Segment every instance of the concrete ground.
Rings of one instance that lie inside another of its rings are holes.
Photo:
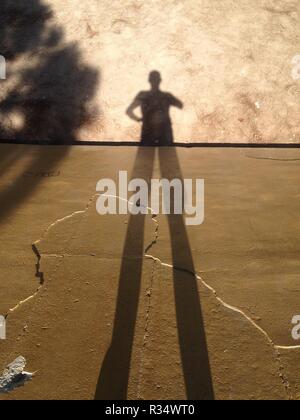
[[[6,59],[6,80],[0,80],[0,140],[9,144],[0,146],[0,314],[7,314],[8,339],[0,342],[0,370],[21,354],[28,361],[27,371],[37,372],[32,382],[0,399],[152,399],[300,399],[299,343],[292,338],[292,318],[299,313],[299,149],[255,148],[159,148],[70,146],[79,141],[133,142],[141,139],[141,125],[127,116],[126,110],[139,92],[149,89],[148,76],[151,70],[159,71],[163,79],[162,90],[176,96],[162,95],[178,106],[170,112],[175,142],[192,143],[300,144],[299,96],[300,92],[299,30],[300,4],[295,0],[221,0],[124,0],[120,2],[108,0],[2,0],[0,4],[0,55]],[[187,228],[180,216],[99,216],[96,211],[96,182],[103,178],[116,179],[119,170],[126,170],[135,177],[205,178],[205,224]],[[156,103],[154,124],[161,125],[160,103]],[[51,146],[28,146],[30,142],[56,144]],[[172,126],[167,118],[168,134]]]
[[[33,380],[12,393],[2,395],[0,399],[100,399],[104,398],[155,399],[205,398],[228,399],[296,399],[300,398],[299,343],[291,339],[292,317],[300,313],[299,302],[299,169],[300,151],[293,149],[164,148],[160,149],[127,147],[1,146],[0,209],[1,255],[0,262],[0,313],[7,314],[7,341],[0,341],[0,365],[2,369],[20,355],[27,359],[27,370],[37,372]],[[202,226],[184,227],[181,217],[99,216],[96,211],[96,182],[103,178],[117,179],[118,170],[127,170],[132,176],[159,177],[164,174],[205,179],[205,222]]]

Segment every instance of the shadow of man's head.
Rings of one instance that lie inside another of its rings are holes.
[[[149,82],[151,86],[153,92],[154,91],[158,91],[160,90],[160,86],[162,82],[162,78],[160,72],[156,71],[151,71],[149,75]]]

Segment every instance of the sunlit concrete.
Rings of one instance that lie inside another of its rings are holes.
[[[299,166],[300,154],[297,150],[263,149],[151,149],[95,147],[51,147],[1,146],[0,219],[1,246],[0,251],[0,314],[7,314],[7,341],[0,341],[0,361],[1,369],[20,355],[26,358],[28,371],[37,372],[33,381],[0,399],[91,399],[101,396],[101,382],[111,390],[126,372],[114,371],[114,366],[105,357],[111,344],[113,328],[116,342],[124,342],[123,352],[131,352],[128,382],[124,388],[129,399],[142,398],[166,399],[187,398],[188,390],[200,396],[203,389],[191,389],[187,367],[183,365],[185,348],[180,337],[196,304],[200,304],[202,320],[194,331],[196,338],[203,329],[202,346],[207,349],[208,359],[203,366],[202,388],[208,388],[208,382],[212,384],[214,399],[274,399],[299,398],[298,342],[292,339],[292,317],[299,313]],[[174,225],[177,269],[173,271],[172,247],[167,217],[160,215],[154,220],[147,215],[142,229],[139,217],[131,219],[127,216],[99,216],[96,211],[96,183],[101,177],[117,179],[119,169],[133,174],[161,176],[159,157],[164,158],[163,165],[187,178],[203,178],[205,182],[205,223],[200,226],[186,228],[187,238],[179,222]],[[140,250],[136,247],[144,230],[142,251],[148,248],[141,265]],[[135,322],[134,335],[131,342],[127,320],[132,318]],[[116,324],[116,313],[125,315],[122,329]],[[185,317],[180,311],[179,302],[188,302]],[[136,277],[137,267],[141,267],[140,279]],[[180,284],[181,290],[180,301],[176,295]],[[109,367],[109,375],[102,369],[105,364]],[[189,273],[192,263],[196,274]],[[120,359],[130,356],[119,352]],[[135,295],[139,303],[135,309]]]

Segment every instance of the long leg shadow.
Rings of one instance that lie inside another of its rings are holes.
[[[140,293],[142,270],[144,254],[144,231],[145,215],[139,215],[135,216],[131,215],[129,220],[123,253],[121,271],[120,269],[119,286],[115,318],[111,344],[103,363],[98,382],[95,397],[96,400],[127,400],[127,395],[132,351]],[[150,182],[152,174],[155,152],[154,148],[145,149],[141,147],[138,150],[132,174],[133,178],[142,178]]]
[[[173,274],[178,331],[182,363],[187,396],[188,400],[213,400],[214,396],[205,332],[197,282],[191,250],[185,226],[183,215],[170,215],[169,222],[174,270]],[[139,300],[144,252],[144,229],[145,215],[130,216],[123,254],[122,265],[120,275],[116,312],[111,345],[107,353],[100,373],[95,396],[95,400],[126,400],[127,396],[131,359]],[[140,147],[137,154],[133,172],[133,178],[142,178],[149,182],[152,176],[155,153],[155,148],[146,148]],[[181,172],[176,150],[172,147],[159,149],[161,172],[164,178],[181,178]]]
[[[195,269],[190,245],[183,216],[171,214],[168,218],[171,241],[173,265],[173,274],[175,298],[178,332],[182,364],[187,396],[188,400],[214,400],[214,394],[209,361],[207,345],[197,279],[195,273]],[[176,149],[173,147],[159,149],[160,164],[162,177],[171,180],[177,178],[182,180],[181,168],[179,163]]]

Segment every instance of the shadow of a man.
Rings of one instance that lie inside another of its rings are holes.
[[[183,214],[172,214],[168,216],[173,264],[173,277],[177,324],[183,374],[187,399],[192,400],[213,400],[214,396],[204,324],[196,274],[190,245]],[[130,215],[126,235],[119,280],[119,285],[114,324],[111,344],[102,365],[95,396],[95,400],[126,400],[128,396],[128,387],[134,338],[141,288],[141,280],[145,255],[148,250],[144,248],[144,234],[145,214]],[[176,150],[173,143],[172,125],[169,111],[172,105],[183,108],[183,104],[171,94],[161,92],[159,88],[161,80],[160,73],[156,71],[150,73],[149,81],[152,86],[151,92],[140,92],[126,113],[137,122],[143,121],[141,145],[138,149],[132,173],[132,178],[144,179],[150,186],[152,177],[156,150],[158,150],[161,174],[163,178],[171,181],[176,178],[182,180],[181,170]],[[140,106],[143,118],[139,118],[134,112]],[[175,209],[174,194],[171,198],[171,208]],[[174,147],[143,147],[141,146],[172,146]]]
[[[172,123],[170,115],[170,109],[172,106],[181,109],[183,108],[183,103],[171,94],[160,90],[160,85],[162,81],[161,74],[157,71],[151,71],[149,78],[149,82],[151,86],[151,91],[143,91],[139,93],[127,110],[127,115],[135,121],[143,123],[142,129],[141,142],[142,145],[151,146],[170,146],[174,143],[173,134]],[[135,113],[136,108],[140,108],[142,113],[142,118],[138,117]]]

